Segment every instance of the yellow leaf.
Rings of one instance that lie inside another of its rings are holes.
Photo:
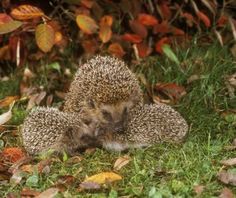
[[[4,34],[9,33],[19,28],[22,24],[22,22],[13,20],[6,23],[2,24],[0,24],[0,34]]]
[[[111,27],[113,23],[113,17],[109,15],[106,15],[102,17],[100,21],[100,26],[105,25],[107,25]]]
[[[91,17],[84,15],[77,15],[76,20],[77,24],[82,31],[87,34],[92,34],[96,32],[98,28],[98,27],[96,23]]]
[[[108,42],[111,38],[112,34],[112,32],[110,26],[106,25],[104,25],[100,27],[99,36],[99,37],[102,41],[104,43]]]
[[[85,179],[84,183],[85,182],[94,182],[100,184],[104,184],[108,182],[112,182],[117,181],[122,179],[123,178],[119,175],[113,172],[104,172],[97,174],[89,177]]]
[[[2,108],[8,106],[14,101],[19,99],[19,96],[7,96],[7,97],[1,100],[0,101],[0,108]]]
[[[55,33],[52,27],[46,24],[41,24],[36,27],[35,35],[36,39],[36,42],[39,48],[45,53],[50,51],[54,44],[55,38]]]
[[[44,14],[40,9],[34,6],[28,5],[21,5],[15,8],[11,11],[11,16],[16,19],[21,20],[26,20],[35,18],[43,16]]]

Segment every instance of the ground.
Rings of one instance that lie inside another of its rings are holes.
[[[231,56],[227,47],[223,48],[216,44],[201,46],[193,44],[190,49],[180,50],[176,52],[178,58],[181,62],[181,67],[164,57],[153,57],[145,60],[143,64],[136,68],[137,74],[143,73],[150,83],[159,82],[174,82],[183,85],[186,89],[187,93],[180,102],[172,106],[180,112],[190,125],[189,133],[184,143],[180,145],[162,144],[155,145],[145,149],[141,149],[131,150],[125,153],[116,153],[98,149],[94,152],[81,155],[82,160],[76,163],[72,163],[65,156],[63,160],[58,160],[51,165],[49,173],[43,173],[39,174],[35,172],[28,175],[16,187],[9,183],[4,183],[0,185],[0,193],[1,197],[10,192],[21,192],[22,188],[29,187],[37,190],[42,191],[54,185],[61,176],[72,175],[76,178],[76,182],[69,185],[64,192],[56,196],[59,197],[101,197],[109,197],[111,198],[119,196],[134,197],[196,197],[195,187],[204,186],[204,190],[198,197],[217,197],[225,186],[216,178],[220,170],[225,169],[220,162],[221,160],[235,157],[235,152],[225,150],[225,146],[230,145],[235,137],[235,129],[236,123],[234,118],[234,114],[229,114],[228,111],[234,109],[235,100],[229,98],[225,84],[226,76],[235,73],[235,61]],[[116,159],[127,154],[131,158],[131,162],[116,172],[124,178],[113,185],[97,191],[85,191],[79,192],[78,185],[87,176],[106,171],[112,171]],[[0,82],[0,99],[10,95],[16,95],[18,91],[18,81],[12,77],[10,81],[4,82]],[[10,124],[17,126],[22,123],[26,113],[25,108],[26,102],[20,102],[15,105],[13,113],[13,118]],[[19,146],[18,136],[11,137],[11,134],[0,135],[0,139],[4,140],[5,146]],[[200,78],[188,84],[187,81],[193,75],[198,75]],[[26,179],[33,176],[38,178],[31,183]],[[230,189],[236,194],[236,188],[232,186],[226,186]],[[5,110],[0,110],[1,114]]]

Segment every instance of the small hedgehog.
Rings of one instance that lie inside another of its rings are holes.
[[[136,148],[151,145],[155,143],[166,142],[179,143],[183,140],[187,133],[188,129],[188,125],[184,118],[176,111],[171,107],[161,103],[156,104],[146,105],[134,109],[130,114],[130,118],[128,124],[126,133],[104,133],[100,138],[101,143],[103,147],[109,150],[113,150],[120,151],[125,150],[129,148]]]
[[[126,127],[126,118],[130,110],[139,104],[143,104],[143,98],[142,91],[139,85],[139,83],[135,76],[129,69],[124,62],[116,58],[107,56],[97,56],[87,61],[84,65],[82,65],[78,70],[68,92],[65,100],[64,111],[67,112],[78,112],[83,108],[94,119],[101,122],[101,125],[105,126],[109,125],[110,131],[118,132],[124,131]]]
[[[71,155],[75,155],[79,150],[93,146],[96,146],[96,140],[93,133],[95,133],[96,124],[92,122],[88,122],[88,118],[85,123],[81,118],[80,120],[81,115],[78,113],[66,113],[62,112],[55,108],[38,107],[33,110],[30,113],[26,118],[24,122],[21,130],[22,134],[23,143],[27,152],[32,155],[40,153],[47,150],[51,149],[58,153],[64,151]]]

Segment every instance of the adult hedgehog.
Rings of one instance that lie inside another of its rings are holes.
[[[101,127],[106,126],[111,132],[120,132],[126,129],[128,115],[130,110],[138,105],[143,103],[143,95],[138,81],[133,73],[132,73],[124,62],[116,58],[108,56],[97,56],[85,62],[78,70],[68,92],[65,100],[64,111],[67,112],[78,112],[82,109],[88,113],[93,119],[97,119],[100,123]]]

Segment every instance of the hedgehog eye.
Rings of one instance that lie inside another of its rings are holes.
[[[105,110],[103,110],[101,111],[103,116],[105,120],[110,121],[112,121],[112,118],[111,113],[110,113],[107,111]]]
[[[89,107],[94,109],[95,107],[95,102],[91,99],[90,98],[87,102],[87,103]]]

